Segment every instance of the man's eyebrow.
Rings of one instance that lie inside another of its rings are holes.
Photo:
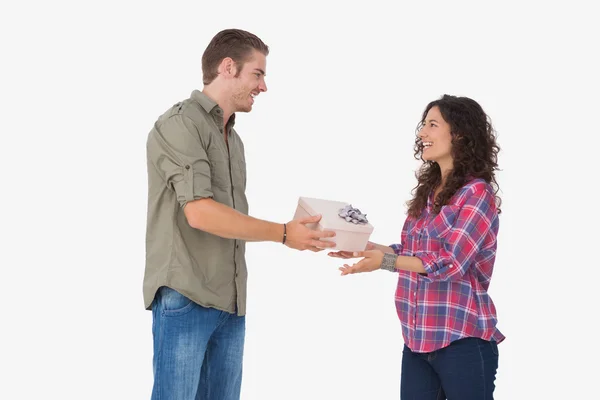
[[[259,72],[263,75],[266,76],[266,74],[262,69],[256,68],[254,69]]]
[[[432,119],[428,121],[424,121],[427,123],[428,122],[432,122],[439,123],[437,120],[433,119]]]

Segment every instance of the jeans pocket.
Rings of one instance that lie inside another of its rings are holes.
[[[492,340],[493,341],[490,341],[491,348],[494,355],[497,356],[499,355],[498,345],[497,342]]]
[[[160,302],[162,309],[162,314],[167,317],[173,317],[183,315],[191,311],[194,307],[195,303],[185,296],[174,290],[165,286],[160,289]]]

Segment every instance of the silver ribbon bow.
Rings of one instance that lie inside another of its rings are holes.
[[[340,208],[338,215],[342,218],[349,222],[356,224],[364,224],[368,223],[366,216],[366,214],[362,214],[359,209],[351,207],[353,205],[348,205],[341,209]]]

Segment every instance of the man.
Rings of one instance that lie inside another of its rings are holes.
[[[279,224],[250,217],[245,193],[246,171],[243,143],[234,128],[235,112],[250,112],[256,96],[267,91],[265,81],[268,47],[255,35],[242,30],[230,29],[218,33],[210,42],[202,57],[203,91],[195,90],[188,99],[176,104],[159,117],[148,137],[147,146],[148,188],[148,210],[144,288],[145,307],[152,310],[154,349],[153,366],[154,378],[152,399],[198,399],[223,400],[240,399],[246,311],[246,284],[245,241],[270,241],[282,243],[293,249],[318,251],[334,245],[332,241],[323,239],[333,237],[335,232],[310,230],[305,224],[319,221],[319,216]]]

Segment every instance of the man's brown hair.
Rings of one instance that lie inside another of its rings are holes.
[[[238,29],[226,29],[216,34],[208,45],[202,57],[203,83],[206,85],[210,84],[218,75],[218,66],[224,58],[229,57],[235,62],[238,68],[238,74],[254,50],[256,50],[267,56],[269,52],[269,48],[262,40],[252,33]]]

